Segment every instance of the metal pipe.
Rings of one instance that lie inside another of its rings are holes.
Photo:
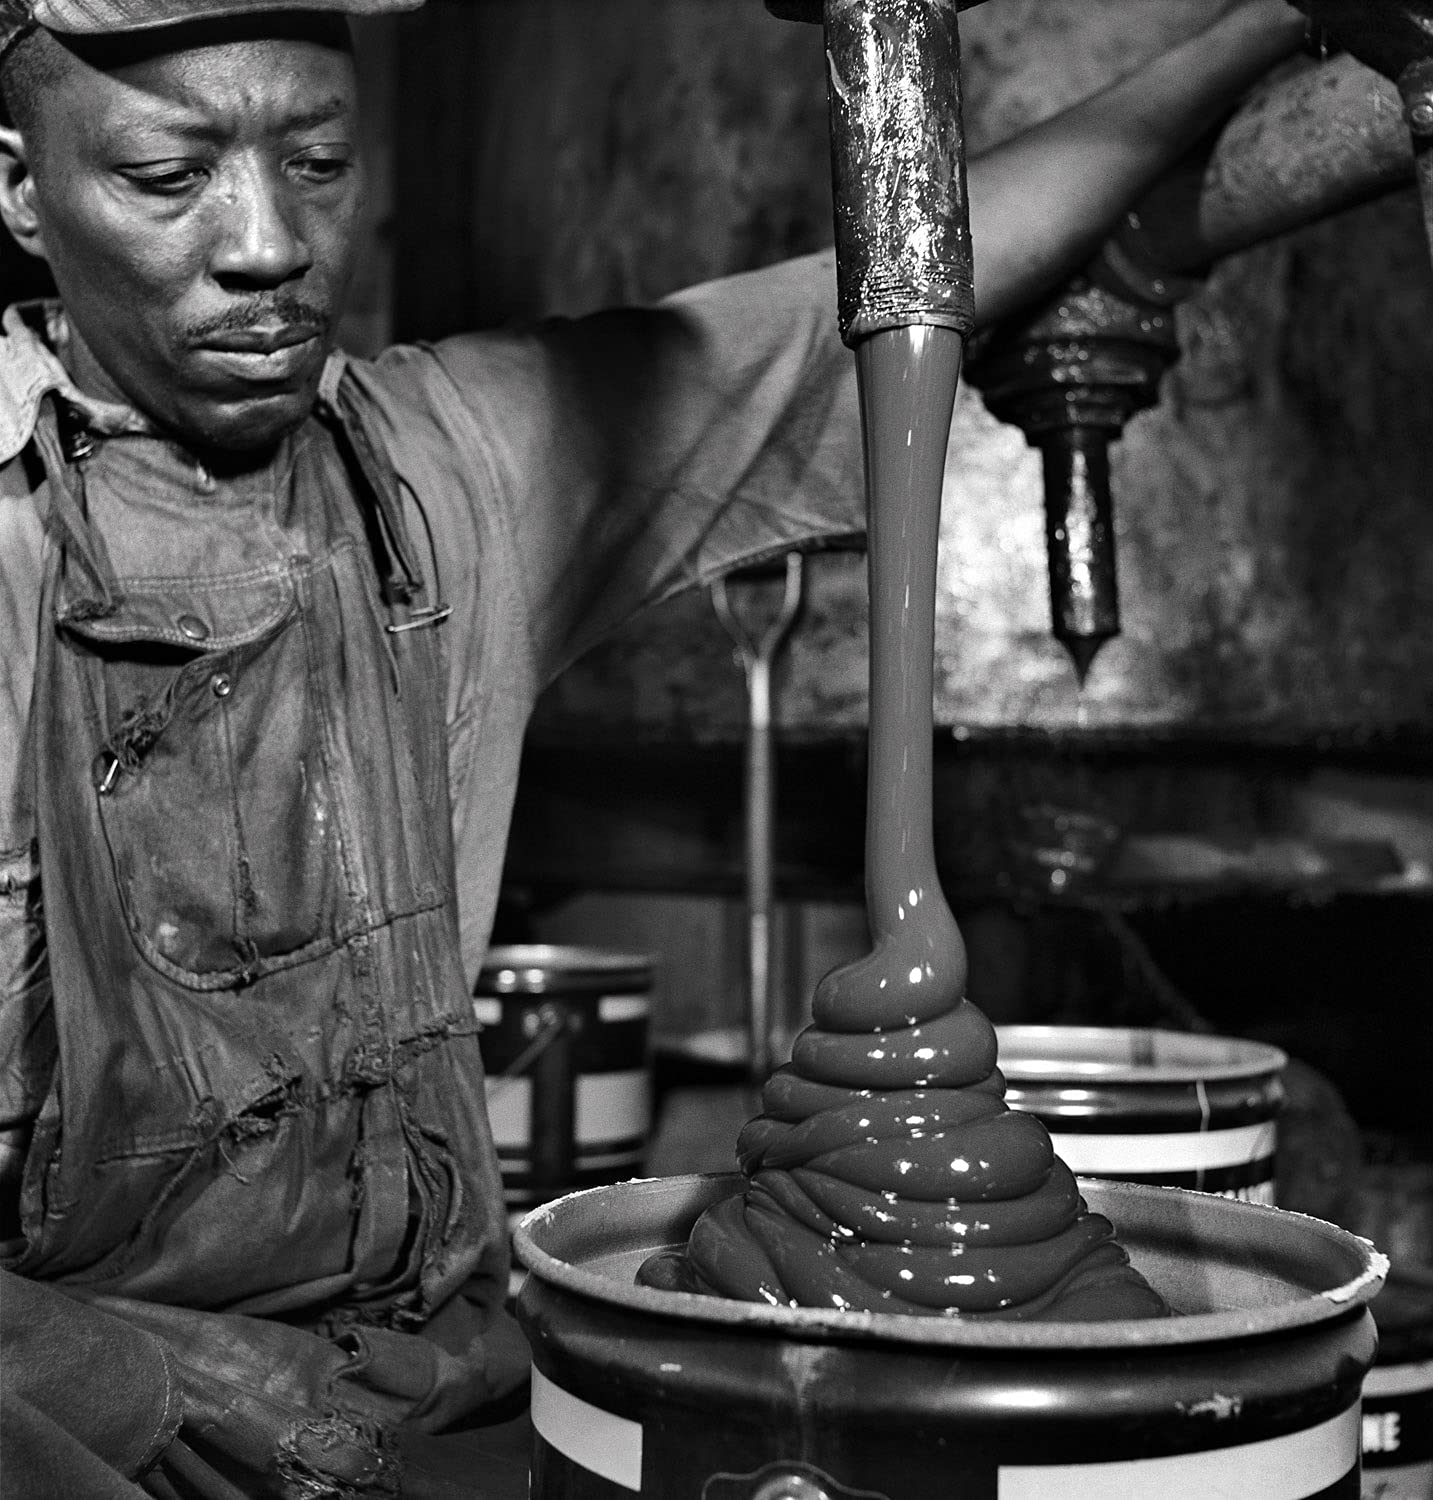
[[[745,886],[747,917],[747,975],[748,1079],[757,1086],[764,1084],[771,1070],[772,1010],[772,938],[775,897],[775,816],[776,788],[772,702],[772,666],[800,608],[803,583],[803,559],[797,551],[786,555],[783,593],[775,615],[760,629],[744,624],[732,606],[727,578],[718,578],[709,590],[716,615],[736,645],[747,680],[748,698],[744,800],[745,822]]]
[[[766,0],[767,8],[774,16],[782,19],[819,24],[823,22],[824,0]],[[984,0],[957,0],[956,8],[963,11],[981,4]]]
[[[1158,285],[1159,272],[1198,273],[1220,259],[1413,183],[1414,167],[1403,101],[1396,86],[1353,58],[1346,55],[1281,76],[1254,89],[1207,149],[1165,177],[1129,214],[1116,242],[1144,282],[1134,288],[1155,301],[1164,300],[1168,289]]]
[[[840,331],[850,347],[877,332],[915,325],[942,325],[967,337],[974,325],[974,290],[961,107],[959,38],[956,0],[824,0]]]

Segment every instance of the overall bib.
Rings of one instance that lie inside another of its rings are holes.
[[[49,479],[50,534],[29,744],[59,1065],[28,1150],[21,1206],[26,1248],[8,1268],[150,1327],[178,1353],[190,1409],[245,1417],[232,1462],[302,1474],[315,1462],[362,1467],[385,1448],[368,1422],[442,1427],[514,1383],[514,1371],[493,1369],[483,1335],[507,1288],[507,1248],[500,1186],[486,1116],[476,1022],[461,966],[454,899],[444,704],[443,610],[416,562],[393,473],[367,432],[349,381],[329,379],[317,412],[294,439],[293,514],[259,519],[241,572],[138,579],[117,577],[86,507],[85,472],[94,444],[63,406],[46,413],[35,440]]]

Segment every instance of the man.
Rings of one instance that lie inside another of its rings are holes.
[[[644,605],[761,555],[860,529],[859,456],[849,357],[835,339],[829,259],[817,256],[633,310],[348,361],[332,352],[362,190],[346,12],[404,10],[405,0],[2,0],[0,215],[21,248],[48,261],[60,301],[7,312],[0,367],[0,1205],[3,1218],[7,1497],[453,1494],[427,1472],[422,1436],[476,1420],[522,1383],[525,1356],[501,1309],[508,1255],[469,994],[491,921],[525,718],[537,693],[567,662]],[[1298,17],[1275,0],[1246,0],[1140,75],[970,166],[981,314],[987,323],[1080,262],[1124,205],[1302,32]]]

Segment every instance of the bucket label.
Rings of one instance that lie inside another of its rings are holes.
[[[595,1496],[640,1491],[642,1480],[643,1432],[641,1424],[592,1405],[560,1387],[534,1366],[531,1373],[530,1417],[537,1436],[583,1470],[607,1482],[612,1490],[572,1489],[566,1493]],[[534,1495],[543,1491],[534,1487]]]
[[[1365,1474],[1364,1497],[1427,1497],[1433,1490],[1433,1394],[1433,1360],[1374,1366],[1364,1385],[1362,1445]]]
[[[910,1472],[900,1474],[895,1490],[875,1490],[848,1476],[840,1493],[903,1500],[1120,1500],[1174,1500],[1178,1497],[1246,1496],[1264,1500],[1360,1500],[1358,1405],[1305,1431],[1254,1442],[1161,1457],[1065,1464],[1001,1464],[977,1453],[933,1467],[913,1454]],[[797,1455],[759,1451],[776,1437],[724,1423],[695,1429],[675,1411],[646,1435],[642,1423],[604,1409],[571,1393],[534,1367],[531,1408],[536,1436],[532,1496],[562,1496],[569,1500],[619,1500],[632,1496],[708,1495],[711,1500],[749,1500],[776,1471],[803,1465]],[[730,1441],[725,1463],[710,1462],[725,1433]]]
[[[1174,1497],[1237,1495],[1267,1500],[1352,1500],[1359,1495],[1359,1409],[1356,1405],[1338,1416],[1305,1431],[1254,1443],[1158,1458],[1070,1465],[1000,1467],[997,1500],[1111,1500],[1170,1500]]]
[[[1275,1172],[1276,1125],[1272,1122],[1223,1129],[1183,1132],[1135,1133],[1088,1133],[1051,1130],[1053,1148],[1075,1174],[1189,1187],[1243,1197],[1249,1188],[1273,1183]]]

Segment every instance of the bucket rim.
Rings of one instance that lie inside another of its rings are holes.
[[[572,1192],[527,1213],[512,1235],[517,1258],[532,1276],[574,1295],[646,1315],[805,1340],[840,1340],[962,1349],[1027,1350],[1156,1349],[1287,1333],[1344,1317],[1366,1307],[1387,1276],[1388,1260],[1370,1242],[1337,1225],[1291,1211],[1182,1188],[1080,1178],[1079,1187],[1091,1210],[1104,1213],[1119,1227],[1134,1206],[1154,1210],[1163,1195],[1179,1195],[1180,1204],[1226,1220],[1224,1228],[1253,1243],[1295,1230],[1318,1241],[1340,1261],[1342,1280],[1276,1305],[1187,1314],[1161,1319],[1069,1322],[999,1321],[800,1307],[778,1307],[694,1293],[659,1290],[593,1268],[602,1257],[565,1260],[553,1242],[587,1224],[610,1236],[621,1225],[623,1200],[666,1225],[669,1232],[645,1253],[681,1245],[702,1210],[746,1187],[746,1177],[735,1173],[648,1178]]]
[[[1015,1024],[996,1026],[998,1049],[997,1065],[1008,1082],[1033,1083],[1066,1080],[1154,1086],[1171,1084],[1246,1080],[1280,1073],[1289,1061],[1287,1053],[1273,1044],[1237,1037],[1154,1028],[1079,1025]],[[1018,1049],[1021,1055],[1010,1057],[1010,1049]]]
[[[578,944],[527,943],[493,945],[484,953],[475,987],[476,994],[537,993],[587,979],[609,980],[618,975],[634,975],[650,985],[656,966],[655,955]]]

